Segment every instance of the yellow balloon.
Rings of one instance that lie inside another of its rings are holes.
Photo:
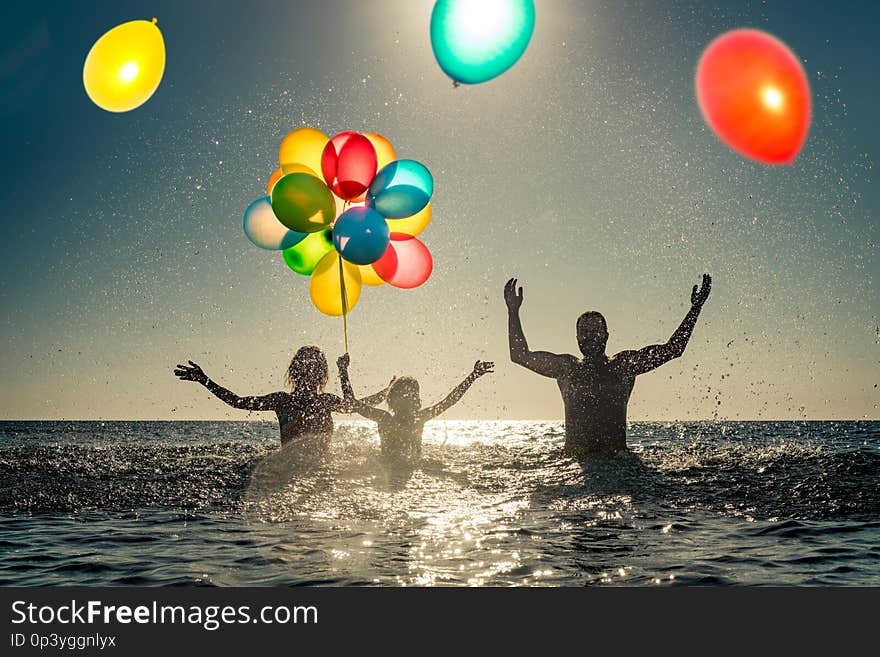
[[[371,265],[359,265],[363,285],[374,287],[383,285],[385,282],[375,271]]]
[[[398,159],[393,146],[387,138],[377,133],[366,132],[362,134],[373,144],[376,151],[378,163],[377,167],[377,171],[382,169],[386,165]]]
[[[341,316],[343,313],[339,263],[340,258],[337,252],[333,250],[325,255],[318,264],[312,274],[310,284],[310,292],[311,298],[316,308],[323,313],[332,316]],[[360,296],[362,279],[358,266],[343,260],[343,269],[348,313],[354,308]]]
[[[421,211],[412,216],[399,219],[386,219],[387,223],[391,232],[403,233],[414,236],[419,234],[427,227],[431,220],[432,214],[432,208],[429,202]]]
[[[279,161],[282,166],[298,163],[306,166],[318,174],[316,178],[323,179],[320,173],[322,171],[321,162],[322,153],[329,139],[325,134],[318,130],[306,126],[295,130],[288,134],[282,141],[279,152]]]
[[[130,21],[117,26],[107,32],[96,41],[87,55],[83,70],[83,82],[89,98],[101,108],[111,112],[123,112],[131,110],[145,103],[153,94],[159,85],[165,69],[165,47],[163,38],[154,18],[152,22],[144,20]]]
[[[322,176],[309,167],[298,162],[292,162],[290,163],[282,164],[281,169],[284,175],[292,173],[306,173],[321,180],[324,180]]]

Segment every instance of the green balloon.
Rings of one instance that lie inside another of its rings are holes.
[[[289,268],[295,272],[307,276],[311,274],[319,262],[329,251],[333,250],[332,231],[328,230],[311,233],[296,245],[282,251],[284,259]]]
[[[513,66],[526,50],[534,30],[535,20],[535,8],[532,0],[438,0],[433,8],[430,30],[432,46],[438,63],[445,73],[457,83],[476,84],[492,79]]]
[[[329,227],[335,218],[336,206],[332,193],[323,181],[310,174],[298,172],[285,175],[275,185],[271,194],[271,205],[277,219],[288,229],[303,233],[313,233]]]

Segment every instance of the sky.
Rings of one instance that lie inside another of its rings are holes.
[[[308,280],[289,271],[279,254],[256,249],[241,232],[242,211],[264,192],[282,137],[305,124],[332,134],[349,129],[384,133],[402,156],[425,162],[435,177],[433,222],[421,236],[436,260],[432,278],[418,289],[367,288],[349,320],[352,382],[359,393],[381,388],[394,373],[417,376],[426,403],[444,396],[481,358],[497,362],[496,373],[480,380],[446,418],[562,419],[562,405],[554,383],[509,362],[502,285],[515,275],[524,287],[523,323],[531,348],[576,353],[575,320],[587,308],[607,316],[610,353],[667,340],[689,308],[690,289],[705,271],[714,275],[713,291],[683,357],[639,378],[629,405],[631,420],[880,418],[880,304],[877,245],[880,204],[874,169],[880,150],[875,43],[880,6],[867,2],[665,2],[536,0],[536,30],[522,59],[509,72],[485,84],[454,88],[433,59],[429,36],[430,0],[191,2],[113,0],[101,2],[4,2],[0,62],[2,134],[0,275],[0,419],[246,419],[199,387],[173,378],[173,366],[192,358],[214,379],[242,395],[281,390],[289,357],[302,344],[319,344],[332,364],[343,349],[341,319],[322,316],[309,302]],[[786,42],[803,62],[812,89],[813,117],[809,138],[793,166],[768,167],[740,157],[721,143],[704,123],[694,97],[693,74],[701,52],[716,35],[737,27],[763,28]],[[82,86],[82,64],[93,42],[117,23],[155,17],[166,41],[167,61],[163,82],[148,103],[128,113],[110,114],[91,104]]]

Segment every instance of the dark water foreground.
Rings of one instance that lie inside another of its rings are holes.
[[[442,585],[727,584],[880,585],[880,422],[635,423],[630,427],[632,452],[582,465],[560,458],[561,426],[551,422],[448,422],[429,425],[424,464],[412,471],[389,468],[379,460],[376,433],[366,425],[342,425],[330,459],[324,464],[304,464],[293,454],[277,450],[276,426],[269,423],[201,423],[80,422],[76,423],[0,423],[0,585],[297,585]]]

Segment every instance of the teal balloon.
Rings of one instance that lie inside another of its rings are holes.
[[[367,194],[367,205],[388,219],[409,217],[421,211],[429,202],[433,193],[434,182],[430,171],[422,164],[414,160],[398,160],[388,164],[379,171],[371,184]]]
[[[345,260],[360,265],[366,265],[374,263],[384,255],[388,247],[390,239],[390,231],[385,217],[370,207],[356,207],[348,210],[339,216],[334,225],[332,233],[335,248]]]
[[[457,83],[476,84],[497,77],[516,63],[526,50],[534,30],[535,20],[535,8],[532,0],[437,0],[433,10],[431,20],[431,41],[435,56],[442,70]]]
[[[294,246],[305,238],[306,234],[289,230],[277,219],[272,208],[269,197],[263,197],[251,203],[245,211],[243,217],[243,229],[247,237],[254,245],[267,250],[282,250]]]

